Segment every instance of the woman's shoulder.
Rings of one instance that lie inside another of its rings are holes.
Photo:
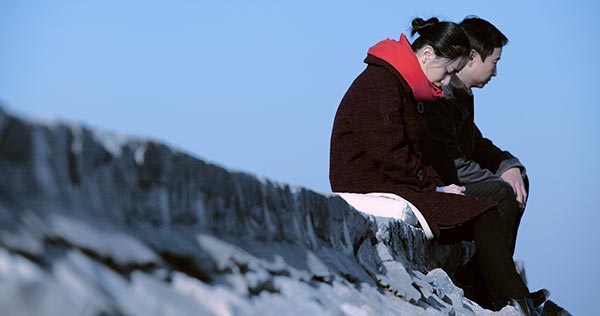
[[[396,71],[385,66],[386,65],[368,63],[366,68],[364,70],[354,81],[350,89],[355,92],[359,92],[371,94],[384,93],[392,93],[396,95],[401,95],[410,92],[410,88],[406,82]]]
[[[411,91],[407,81],[405,79],[391,64],[382,59],[372,55],[368,55],[364,62],[368,64],[367,69],[371,69],[374,74],[381,76],[393,81],[401,86],[403,90],[407,92]]]

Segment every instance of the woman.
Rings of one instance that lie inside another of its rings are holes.
[[[441,187],[442,183],[434,169],[423,164],[421,151],[424,129],[424,103],[443,96],[440,86],[449,82],[450,75],[460,70],[466,63],[470,49],[469,39],[457,24],[449,22],[440,22],[435,17],[428,20],[417,18],[412,21],[412,35],[418,32],[419,36],[411,46],[403,33],[399,41],[385,40],[370,48],[366,59],[367,67],[356,79],[346,93],[336,113],[331,140],[330,181],[333,192],[367,193],[372,192],[389,192],[405,198],[418,208],[427,221],[435,237],[444,242],[458,241],[465,232],[475,241],[479,261],[496,307],[500,308],[510,301],[527,311],[531,304],[529,291],[515,270],[514,263],[505,237],[499,227],[499,216],[493,201],[463,196],[464,188],[454,185]]]

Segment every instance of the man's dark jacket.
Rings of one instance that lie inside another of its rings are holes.
[[[503,151],[496,146],[488,139],[483,137],[481,132],[474,122],[474,99],[470,91],[458,77],[453,75],[449,85],[444,87],[444,99],[428,104],[425,113],[428,126],[428,134],[425,141],[423,157],[426,163],[431,164],[440,175],[445,184],[468,184],[493,179],[498,179],[503,172],[513,167],[519,167],[524,174],[524,166],[512,155],[507,151]]]

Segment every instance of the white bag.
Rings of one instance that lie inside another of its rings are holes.
[[[395,194],[389,193],[368,193],[364,194],[356,193],[341,193],[337,192],[336,194],[345,200],[349,204],[359,211],[371,215],[379,217],[389,217],[401,220],[413,226],[420,224],[424,231],[427,239],[433,239],[434,235],[425,219],[418,209],[410,202]]]

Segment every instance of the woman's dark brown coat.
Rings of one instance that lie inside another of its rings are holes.
[[[421,148],[425,130],[424,103],[416,102],[409,85],[395,69],[385,61],[370,55],[364,61],[369,65],[356,79],[346,93],[337,111],[332,132],[330,158],[330,179],[331,187],[334,192],[352,192],[356,193],[385,192],[397,194],[413,203],[423,214],[436,237],[440,237],[440,230],[458,227],[494,207],[496,203],[483,199],[466,197],[453,194],[436,192],[436,187],[443,185],[435,170],[421,162]]]

